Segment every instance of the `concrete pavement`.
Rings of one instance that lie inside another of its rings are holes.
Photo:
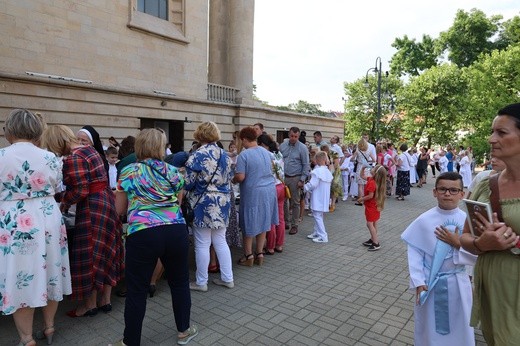
[[[230,289],[210,283],[220,274],[210,274],[209,292],[192,292],[192,323],[199,327],[200,333],[188,345],[413,345],[413,313],[414,297],[408,290],[408,278],[406,248],[400,239],[400,234],[415,217],[436,204],[432,194],[434,179],[430,178],[423,188],[413,188],[405,201],[398,201],[392,197],[388,199],[379,224],[379,231],[382,249],[370,253],[361,243],[369,238],[364,217],[364,209],[350,201],[338,203],[336,212],[325,215],[325,222],[329,235],[329,244],[316,244],[305,237],[312,231],[313,219],[305,214],[298,235],[286,235],[286,245],[283,253],[267,256],[262,267],[243,267],[234,265],[235,288]],[[56,320],[56,331],[54,345],[106,345],[121,338],[124,327],[123,314],[125,300],[114,295],[112,299],[113,311],[108,314],[100,313],[95,317],[71,319],[64,314],[77,304],[64,299],[60,305]],[[156,295],[149,299],[143,329],[142,345],[176,345],[176,331],[171,310],[171,302],[166,281],[160,280]],[[0,319],[0,345],[15,345],[19,340],[11,317],[3,315]],[[41,311],[35,313],[35,331],[42,323]],[[241,255],[240,249],[232,249],[234,264]],[[477,330],[477,345],[486,345]]]

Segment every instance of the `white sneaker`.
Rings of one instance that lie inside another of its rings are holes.
[[[190,282],[189,286],[190,290],[205,292],[209,291],[208,290],[207,284],[205,285],[197,285],[196,282]]]
[[[307,235],[307,238],[310,239],[314,239],[318,238],[318,236],[314,234],[311,234]]]
[[[347,201],[348,199],[348,197],[342,197],[342,201]]]
[[[327,243],[328,241],[321,238],[315,238],[311,240],[314,242],[317,243]]]
[[[221,279],[217,278],[213,280],[213,283],[216,285],[223,286],[231,289],[232,288],[234,287],[234,283],[233,281],[229,282],[222,281]]]

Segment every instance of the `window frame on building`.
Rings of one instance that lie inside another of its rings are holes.
[[[130,12],[129,19],[127,26],[131,29],[154,35],[160,36],[167,39],[181,43],[187,44],[191,42],[186,35],[186,9],[185,0],[129,0],[129,8]],[[159,11],[154,10],[153,2],[159,4],[161,1],[165,3],[166,11],[165,16]],[[146,3],[150,4],[148,12]]]

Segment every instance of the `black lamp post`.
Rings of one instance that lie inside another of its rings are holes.
[[[377,57],[375,63],[375,67],[367,70],[366,75],[365,86],[368,87],[368,73],[373,70],[377,75],[377,108],[376,117],[375,132],[375,136],[374,140],[378,141],[379,137],[379,124],[381,116],[381,93],[382,71],[382,62],[380,57]]]

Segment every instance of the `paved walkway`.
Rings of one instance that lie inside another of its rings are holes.
[[[406,248],[399,236],[413,218],[436,204],[431,194],[434,181],[431,177],[422,189],[412,188],[411,195],[404,201],[388,198],[379,226],[382,249],[370,253],[361,243],[369,238],[365,224],[363,207],[355,206],[352,201],[338,203],[336,212],[325,215],[325,222],[329,235],[329,244],[316,244],[305,238],[312,229],[313,218],[305,216],[297,235],[287,235],[284,253],[267,256],[263,266],[246,267],[234,266],[235,288],[229,289],[209,283],[209,292],[192,292],[192,322],[199,327],[200,333],[189,345],[413,345],[413,314],[414,296],[407,290],[408,278]],[[53,345],[106,345],[121,338],[124,326],[123,319],[124,299],[114,296],[112,302],[114,309],[110,314],[99,313],[96,317],[71,319],[64,313],[76,305],[68,300],[61,303],[56,320],[57,331]],[[160,280],[156,297],[149,299],[143,330],[142,345],[173,345],[176,341],[176,333],[166,281]],[[0,321],[0,345],[15,345],[19,340],[11,317],[1,316]],[[35,325],[41,325],[41,312],[36,311]],[[485,345],[482,336],[477,331],[477,345]],[[237,248],[233,252],[234,262],[238,259],[241,252]],[[218,275],[210,273],[210,280]]]

